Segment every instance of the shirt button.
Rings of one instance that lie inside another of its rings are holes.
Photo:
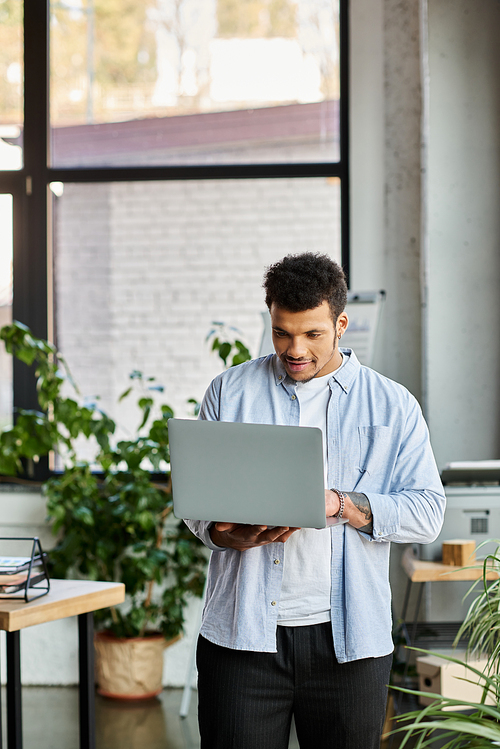
[[[271,604],[273,606],[275,606],[276,605],[276,601],[272,601]]]
[[[383,534],[380,530],[378,533],[379,536],[382,536]]]
[[[281,375],[277,378],[280,380],[282,380],[282,376]]]
[[[295,400],[296,399],[296,395],[292,395],[291,398],[293,400]]]
[[[275,559],[274,562],[275,565],[279,565],[280,564],[280,560],[279,559]]]

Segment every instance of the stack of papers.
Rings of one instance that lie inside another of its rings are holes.
[[[23,569],[28,567],[32,557],[14,557],[0,556],[0,574],[13,574]]]
[[[28,572],[31,561],[31,557],[16,557],[0,556],[0,594],[4,594],[15,593],[26,587],[26,583],[28,578]],[[46,576],[41,564],[41,559],[40,555],[35,555],[30,580],[30,587],[43,580]]]

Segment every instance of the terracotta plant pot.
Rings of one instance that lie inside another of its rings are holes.
[[[142,637],[130,638],[119,638],[108,632],[97,632],[94,637],[96,660],[96,678],[98,686],[98,692],[102,695],[108,697],[128,700],[147,699],[158,695],[162,690],[163,656],[163,649],[180,639],[180,635],[167,642],[161,634],[153,634]]]

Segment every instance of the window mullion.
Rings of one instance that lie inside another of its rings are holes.
[[[47,196],[48,117],[48,81],[49,59],[48,45],[49,13],[49,0],[24,0],[24,117],[23,140],[24,168],[20,174],[21,188],[18,195],[18,203],[14,210],[19,231],[14,243],[13,272],[13,318],[29,326],[38,337],[46,338],[48,333],[48,294],[47,229],[48,219]],[[35,377],[33,371],[14,358],[14,385],[13,392],[14,408],[38,408]],[[46,470],[45,460],[37,466],[36,477],[41,479]]]

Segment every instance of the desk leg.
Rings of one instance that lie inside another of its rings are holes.
[[[79,633],[79,698],[80,720],[80,749],[95,749],[96,745],[95,720],[95,685],[94,662],[94,637],[93,612],[78,615]]]
[[[415,645],[418,623],[418,619],[425,582],[422,582],[418,584],[419,586],[415,610],[414,619],[409,640],[409,646],[412,647]],[[410,650],[407,650],[405,665],[403,676],[402,685],[405,687],[411,654]]]
[[[7,743],[8,749],[22,749],[22,708],[21,685],[20,650],[20,631],[6,632],[7,660]]]

